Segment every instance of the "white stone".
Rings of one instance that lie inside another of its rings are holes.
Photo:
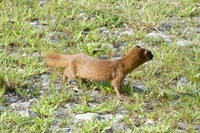
[[[98,114],[94,113],[88,113],[84,114],[77,114],[74,119],[75,123],[76,122],[84,120],[92,120],[93,118],[97,118],[98,116]]]
[[[20,115],[20,116],[25,117],[29,117],[29,111],[27,110],[22,110],[18,111]]]
[[[19,102],[17,103],[13,103],[10,105],[12,109],[26,109],[30,106],[30,102]]]
[[[171,43],[172,41],[170,37],[160,32],[161,33],[154,32],[152,32],[146,35],[153,38],[161,38],[166,42]]]
[[[185,40],[178,40],[176,43],[176,45],[181,46],[186,46],[192,43],[190,42],[192,41]]]

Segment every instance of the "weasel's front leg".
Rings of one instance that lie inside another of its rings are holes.
[[[67,68],[66,68],[63,74],[63,81],[66,82],[67,82],[68,78],[68,72]]]
[[[113,86],[115,90],[118,97],[119,98],[121,99],[122,98],[121,93],[121,91],[122,87],[121,89],[122,80],[120,79],[115,79],[111,81],[111,83]]]

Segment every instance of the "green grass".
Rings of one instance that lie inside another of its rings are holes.
[[[85,0],[65,1],[59,0],[46,2],[43,6],[39,6],[40,0],[30,0],[12,1],[4,0],[0,2],[0,58],[0,131],[5,132],[60,132],[52,128],[54,124],[62,128],[70,127],[75,132],[105,132],[109,131],[116,132],[178,132],[178,122],[182,122],[187,125],[186,132],[195,132],[194,126],[200,124],[200,44],[200,36],[199,32],[200,24],[200,10],[198,0],[148,0],[136,1],[108,0],[101,1]],[[126,101],[118,101],[114,90],[109,84],[105,83],[90,82],[86,84],[79,83],[78,85],[72,86],[61,82],[63,69],[48,69],[43,60],[43,56],[48,53],[55,52],[68,54],[72,54],[82,52],[94,57],[98,58],[102,55],[106,55],[110,58],[114,57],[117,52],[117,48],[123,41],[127,44],[118,48],[124,55],[131,48],[139,43],[143,42],[146,48],[152,51],[155,57],[152,61],[140,67],[128,76],[124,85],[123,95],[126,97]],[[119,111],[123,112],[123,118],[124,130],[118,131],[114,129],[115,124],[113,120],[105,121],[94,119],[80,123],[73,122],[73,115],[83,113],[111,114],[114,116]],[[20,116],[16,110],[11,109],[9,101],[10,95],[16,95],[22,100],[36,99],[28,109],[34,112],[38,115],[32,116]],[[162,32],[167,35],[172,39],[171,43],[167,43],[161,38],[151,38],[146,35],[154,31],[159,31],[162,27],[166,28]],[[133,84],[138,82],[148,87],[148,92],[137,92],[132,90]],[[64,108],[65,104],[71,104],[71,106],[67,109],[68,113],[66,117],[56,116],[57,111]],[[44,90],[42,74],[49,74],[49,84]],[[187,40],[191,42],[186,46],[179,46],[175,44],[179,40]],[[101,93],[97,96],[91,95],[94,90],[98,90]],[[174,92],[176,91],[189,93],[192,95],[184,95]],[[80,90],[77,94],[73,91],[72,87],[76,87]],[[90,102],[98,103],[94,108],[89,105]],[[148,120],[153,121],[154,124],[145,124]],[[183,77],[187,81],[182,81]],[[7,108],[2,110],[1,107]],[[126,34],[130,32],[133,34]]]

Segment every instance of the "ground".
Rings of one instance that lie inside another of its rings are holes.
[[[102,132],[110,133],[117,132],[200,132],[200,23],[200,5],[198,0],[146,0],[138,1],[106,0],[102,1],[84,0],[70,0],[66,1],[60,0],[53,1],[49,0],[23,0],[19,1],[5,0],[0,2],[1,11],[0,14],[0,58],[0,129],[3,133],[10,132]],[[112,60],[120,58],[136,45],[149,49],[154,55],[154,59],[136,69],[125,78],[123,85],[123,93],[125,100],[121,101],[117,98],[114,90],[109,83],[103,82],[87,81],[87,83],[82,83],[80,79],[76,81],[71,80],[67,83],[62,83],[62,75],[64,68],[50,68],[44,63],[43,58],[45,54],[56,52],[65,54],[84,53],[97,58]]]

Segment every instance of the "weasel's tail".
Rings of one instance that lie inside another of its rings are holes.
[[[46,61],[49,66],[56,67],[62,67],[66,66],[67,67],[69,63],[70,59],[70,57],[71,55],[58,54],[54,53],[55,54],[49,54],[44,57],[45,62]]]

